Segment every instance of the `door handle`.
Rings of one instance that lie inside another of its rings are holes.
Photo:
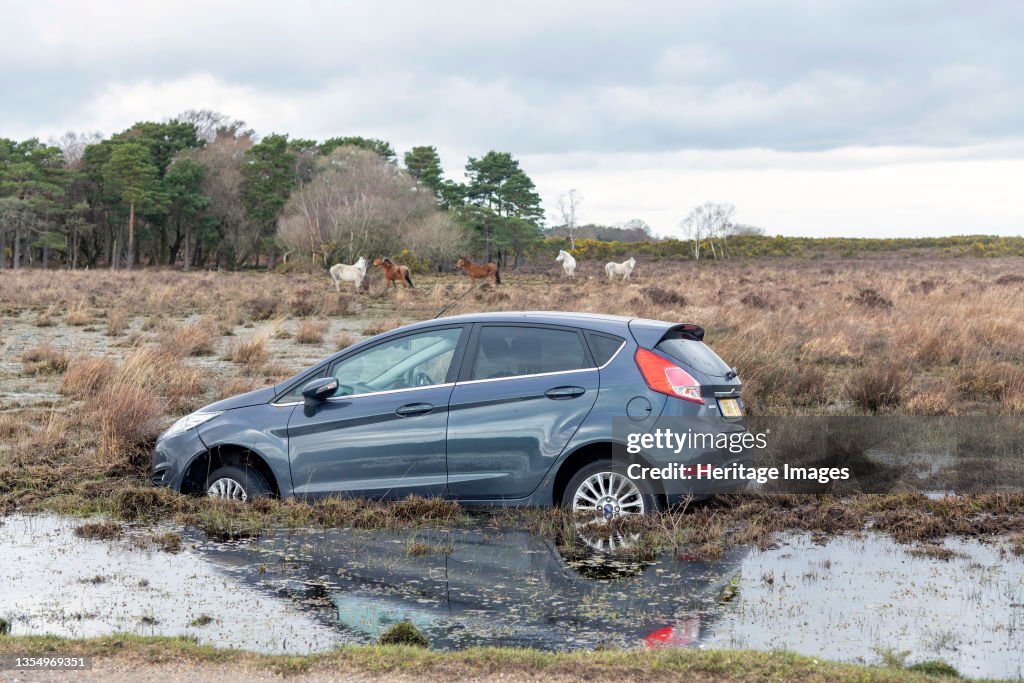
[[[434,405],[427,403],[410,403],[402,406],[396,409],[395,413],[400,416],[405,417],[428,413],[434,409]]]
[[[585,393],[585,389],[581,387],[571,386],[563,386],[550,389],[545,392],[545,396],[551,399],[557,400],[564,399],[571,399],[582,395]]]

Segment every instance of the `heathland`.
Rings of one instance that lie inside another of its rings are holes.
[[[335,524],[393,524],[374,506],[330,508],[274,503],[242,515],[210,503],[166,497],[145,487],[150,449],[157,433],[175,418],[220,398],[279,381],[317,360],[368,335],[433,316],[457,299],[445,314],[490,310],[576,310],[695,322],[706,327],[706,342],[740,372],[747,409],[753,415],[1020,415],[1024,410],[1024,296],[1021,258],[959,259],[889,255],[871,258],[771,259],[695,262],[641,260],[631,281],[607,282],[596,262],[582,261],[576,278],[565,278],[554,262],[507,271],[500,286],[471,287],[468,278],[450,273],[416,276],[417,289],[386,291],[378,272],[371,271],[370,291],[334,290],[326,273],[132,271],[0,271],[0,349],[0,508],[115,513],[125,516],[172,514],[205,516],[206,523],[242,526],[281,520]],[[971,523],[943,504],[910,497],[845,506],[843,515],[828,514],[833,501],[792,501],[783,507],[800,511],[739,534],[750,541],[786,522],[837,531],[861,528],[891,506],[945,522],[918,525],[925,540],[946,531],[971,532]],[[737,500],[666,525],[689,540],[718,542],[735,520],[763,519],[764,500]],[[1013,495],[971,502],[971,511],[1004,514],[1003,531],[1019,531],[1022,501]],[[433,511],[445,520],[460,514],[444,503]],[[889,526],[905,528],[903,519],[889,519]]]

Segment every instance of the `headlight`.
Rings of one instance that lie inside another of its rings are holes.
[[[167,438],[194,428],[222,414],[225,411],[220,411],[208,412],[198,411],[185,416],[176,421],[162,436],[162,438]]]

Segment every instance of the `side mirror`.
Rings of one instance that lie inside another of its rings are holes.
[[[306,417],[312,417],[317,412],[318,406],[337,391],[339,384],[337,379],[333,377],[325,377],[313,380],[304,385],[302,392],[304,399],[304,413]]]

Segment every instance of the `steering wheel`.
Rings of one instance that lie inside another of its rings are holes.
[[[429,386],[435,383],[433,380],[428,374],[423,371],[416,371],[413,378],[414,382],[414,386],[419,387]]]

